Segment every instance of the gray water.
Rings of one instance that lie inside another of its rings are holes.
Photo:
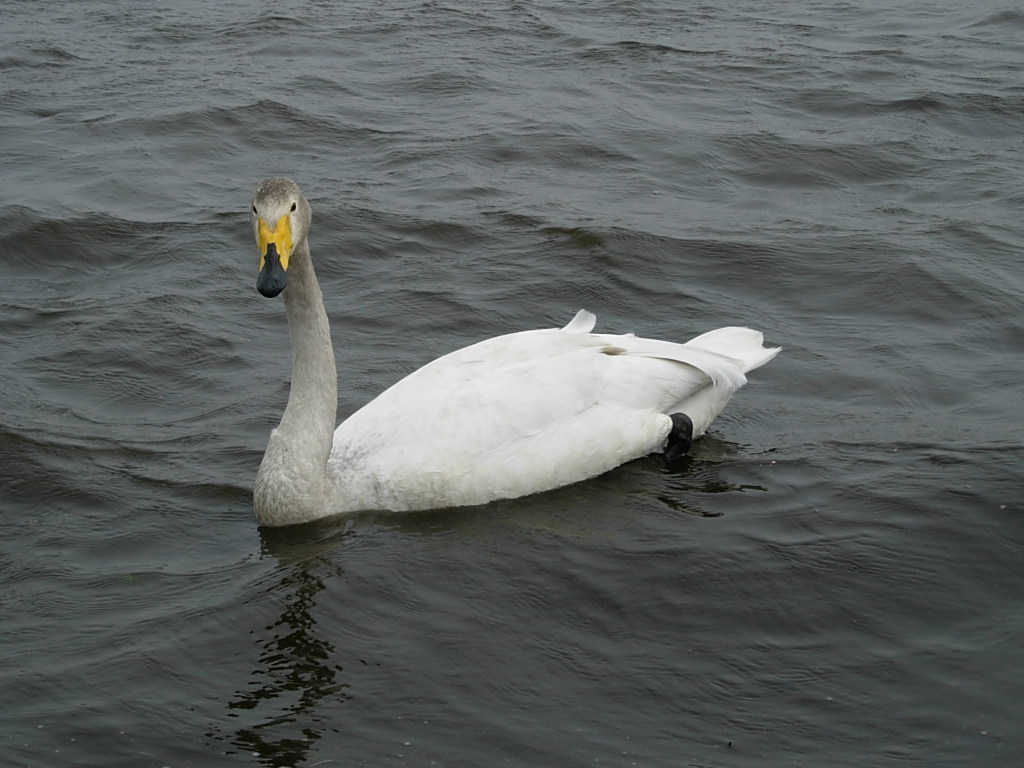
[[[0,265],[0,763],[4,766],[835,766],[1004,766],[1024,764],[1021,706],[1024,695],[1024,490],[1021,381],[1024,340],[1024,8],[998,3],[543,1],[176,3],[173,8],[89,0],[0,4]],[[681,469],[667,470],[656,456],[553,493],[475,508],[398,516],[379,514],[270,532],[254,525],[250,489],[267,437],[285,404],[290,360],[283,306],[254,292],[257,258],[246,214],[255,183],[271,173],[295,177],[315,206],[311,243],[334,332],[342,418],[401,376],[449,349],[506,331],[564,324],[580,306],[598,313],[600,329],[680,340],[725,323],[753,325],[786,351],[755,374]]]

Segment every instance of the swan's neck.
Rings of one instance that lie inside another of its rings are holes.
[[[337,377],[328,321],[307,245],[304,239],[293,252],[284,293],[284,302],[291,336],[292,356],[292,378],[287,406],[278,427],[272,433],[255,482],[254,503],[257,519],[262,524],[280,525],[307,521],[323,515],[329,493],[327,462],[331,448],[337,408]]]

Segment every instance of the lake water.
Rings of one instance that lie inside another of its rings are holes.
[[[7,766],[692,766],[696,768],[1024,765],[1024,403],[1021,396],[1024,338],[1024,9],[1007,3],[710,2],[517,0],[174,4],[0,1],[0,265],[0,764]],[[656,456],[556,492],[482,507],[398,516],[378,514],[275,531],[258,529],[251,511],[252,478],[287,395],[290,357],[282,302],[260,298],[247,210],[255,183],[273,173],[295,177],[315,207],[311,243],[335,336],[342,418],[404,374],[445,351],[501,332],[565,324],[581,306],[598,313],[600,329],[681,340],[722,324],[749,324],[786,349],[738,395],[683,467],[669,471]]]

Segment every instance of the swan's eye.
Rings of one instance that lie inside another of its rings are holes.
[[[295,212],[297,209],[297,203],[295,202],[293,202],[290,210],[291,212]]]
[[[255,204],[253,204],[252,208],[252,212],[254,215],[258,215],[258,213]]]

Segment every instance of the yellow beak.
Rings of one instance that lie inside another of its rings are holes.
[[[271,228],[262,215],[258,220],[257,240],[260,253],[260,269],[264,269],[269,245],[274,245],[282,269],[287,270],[293,247],[290,216],[284,215],[279,218],[275,227]]]

